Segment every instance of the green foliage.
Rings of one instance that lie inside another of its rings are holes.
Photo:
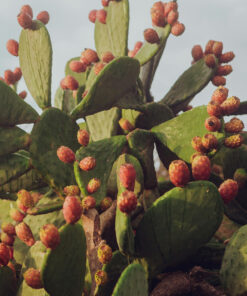
[[[0,266],[0,296],[11,296],[15,294],[16,290],[16,280],[14,277],[13,271],[7,266]]]

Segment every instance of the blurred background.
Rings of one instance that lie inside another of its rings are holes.
[[[247,0],[209,0],[205,1],[191,0],[178,1],[179,21],[185,24],[186,29],[184,34],[178,37],[170,36],[163,56],[154,80],[152,91],[156,101],[160,100],[166,93],[175,81],[191,64],[191,48],[196,44],[205,45],[209,39],[223,41],[224,51],[233,51],[236,57],[231,64],[234,71],[226,78],[230,96],[235,95],[242,101],[246,100],[247,77],[246,73],[247,63],[247,40],[246,36],[247,20]],[[94,48],[94,25],[88,21],[88,13],[93,9],[101,9],[101,0],[92,0],[88,1],[82,0],[44,0],[40,1],[34,0],[2,0],[0,14],[1,23],[0,28],[0,76],[3,76],[4,70],[9,69],[14,70],[18,65],[18,58],[10,55],[6,49],[6,42],[10,39],[18,40],[21,29],[17,22],[17,15],[22,5],[29,4],[33,9],[35,18],[41,10],[47,10],[50,15],[50,21],[47,26],[51,37],[53,49],[52,99],[60,81],[64,76],[64,68],[67,61],[71,58],[79,55],[86,48]],[[132,49],[136,41],[143,41],[143,31],[151,26],[150,8],[155,1],[151,0],[130,0],[130,21],[129,48]],[[193,99],[192,105],[196,106],[208,103],[215,88],[211,83]],[[40,110],[30,95],[26,99],[40,114]],[[19,84],[18,91],[27,90],[23,78]],[[242,120],[247,128],[247,116],[242,116]]]

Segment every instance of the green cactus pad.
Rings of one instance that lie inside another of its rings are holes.
[[[57,90],[55,95],[54,106],[59,109],[63,111],[67,114],[70,114],[71,110],[73,110],[74,109],[76,105],[76,101],[73,97],[72,92],[71,90],[63,90],[60,86]]]
[[[87,124],[91,137],[92,141],[96,141],[101,140],[105,138],[109,138],[113,136],[117,135],[119,125],[118,124],[118,120],[119,122],[121,112],[118,108],[114,107],[109,110],[103,111],[92,115],[86,116],[86,120]]]
[[[107,283],[105,285],[101,285],[97,287],[95,294],[97,296],[113,295],[112,294],[113,290],[118,279],[123,271],[128,265],[128,261],[126,256],[122,255],[119,251],[115,251],[113,254],[111,261],[107,264],[103,265],[103,270],[107,273],[108,279]]]
[[[9,214],[10,209],[14,207],[15,207],[15,202],[9,200],[1,199],[0,200],[0,224],[4,222],[10,222],[12,223],[13,221]]]
[[[24,79],[29,90],[32,96],[35,100],[39,107],[43,109],[51,106],[51,93],[52,59],[52,47],[50,37],[48,32],[45,26],[42,22],[38,21],[34,21],[35,28],[31,30],[27,29],[22,31],[20,36],[19,45],[19,50],[18,52],[20,61],[20,65]]]
[[[1,186],[0,187],[0,193],[14,193],[24,188],[27,190],[30,190],[40,188],[45,186],[46,185],[39,175],[37,171],[35,169],[31,169],[17,178],[9,180],[8,182]]]
[[[13,271],[7,266],[0,266],[0,296],[11,296],[15,295],[16,291],[16,280],[14,277]]]
[[[130,216],[125,214],[120,211],[118,206],[116,210],[115,227],[116,237],[119,249],[122,253],[132,256],[134,255],[134,239],[133,230],[131,224],[131,220]],[[141,166],[138,160],[134,156],[126,154],[122,154],[119,158],[117,162],[116,175],[117,175],[118,197],[126,190],[121,184],[118,176],[119,172],[120,166],[125,163],[130,163],[134,165],[136,172],[136,177],[134,191],[137,197],[139,196],[143,189],[143,175]]]
[[[139,255],[147,260],[151,273],[157,274],[166,268],[182,263],[185,259],[192,255],[197,249],[210,240],[220,225],[223,217],[223,204],[217,188],[213,183],[206,181],[198,181],[189,183],[183,188],[175,187],[156,200],[151,208],[146,212],[137,229],[136,236],[136,250]]]
[[[246,295],[247,291],[246,272],[247,274],[247,239],[246,241],[247,233],[247,225],[240,228],[233,236],[230,241],[227,245],[223,259],[220,274],[223,286],[228,291],[229,295],[234,296]]]
[[[95,25],[95,31],[94,36],[96,49],[100,58],[103,53],[109,51],[116,57],[123,56],[127,55],[128,38],[129,20],[129,0],[123,0],[121,1],[114,1],[110,2],[108,8],[106,9],[107,13],[107,17],[106,24],[103,24],[96,20]]]
[[[65,72],[66,77],[68,75],[69,75],[73,76],[77,81],[79,84],[79,86],[81,86],[85,85],[86,81],[86,77],[87,73],[86,71],[82,73],[78,73],[74,72],[70,69],[69,65],[71,61],[80,61],[80,57],[76,57],[71,59],[66,63]]]
[[[0,156],[15,152],[21,149],[24,149],[28,147],[30,143],[30,135],[20,128],[18,127],[4,128],[0,127]]]
[[[75,184],[73,173],[73,164],[66,164],[59,160],[57,156],[57,149],[61,146],[67,146],[75,152],[80,146],[77,140],[77,133],[79,126],[67,115],[58,109],[54,108],[46,109],[41,116],[40,120],[34,127],[31,134],[32,142],[30,148],[33,166],[40,172],[46,182],[52,187],[57,190],[62,191],[64,187],[71,184]]]
[[[183,73],[174,84],[169,91],[165,96],[160,102],[166,104],[176,113],[177,113],[187,106],[189,102],[193,99],[194,96],[198,93],[210,82],[214,75],[217,68],[217,64],[214,68],[209,68],[205,63],[204,59],[200,59],[199,61],[194,64]]]
[[[104,67],[104,69],[99,73],[90,89],[89,88],[88,93],[79,104],[71,113],[72,117],[75,119],[96,113],[110,108],[117,104],[117,101],[134,88],[138,77],[140,69],[139,61],[126,57],[121,57],[115,59]]]
[[[179,116],[174,118],[159,125],[153,128],[152,131],[155,135],[157,147],[161,160],[165,163],[167,155],[165,155],[164,151],[168,150],[168,153],[171,152],[173,153],[175,157],[179,158],[187,162],[190,162],[191,155],[196,152],[192,147],[191,142],[193,137],[198,136],[203,136],[207,133],[211,133],[204,127],[205,120],[209,117],[206,106],[202,106],[191,109],[193,110],[185,112]],[[224,134],[221,132],[214,132],[213,134],[219,139],[223,138]]]
[[[125,269],[121,275],[114,289],[112,296],[147,296],[148,294],[148,287],[147,276],[145,271],[141,264],[133,263],[126,267]]]
[[[17,153],[12,153],[14,154],[7,155],[3,157],[0,157],[0,186],[10,181],[11,180],[15,179],[28,171],[31,167],[29,158]]]
[[[154,138],[152,134],[153,133],[147,132],[149,131],[139,129],[135,129],[134,131],[128,134],[128,143],[130,151],[130,153],[134,155],[140,162],[142,166],[144,175],[144,181],[146,190],[147,189],[155,187],[157,184],[156,174],[154,166],[153,158],[154,144]]]
[[[29,105],[22,99],[7,85],[4,82],[0,81],[0,109],[5,111],[1,112],[0,119],[0,126],[15,126],[16,124],[31,123],[35,122],[38,118],[39,116],[37,112]]]
[[[145,41],[143,45],[140,49],[135,56],[135,59],[139,60],[140,64],[143,65],[145,64],[153,58],[160,50],[164,49],[167,39],[169,36],[171,30],[171,26],[168,24],[163,28],[159,27],[155,27],[155,29],[158,34],[160,38],[160,42],[158,43],[152,44]]]
[[[78,150],[76,154],[76,161],[74,167],[76,180],[81,191],[84,196],[88,195],[86,188],[89,180],[93,178],[97,178],[101,181],[101,185],[97,192],[92,194],[96,200],[97,204],[106,196],[107,185],[107,181],[111,172],[111,169],[114,162],[121,153],[127,141],[125,136],[115,136],[108,139],[104,139],[99,141],[90,143],[87,147],[83,147]],[[96,160],[96,167],[89,171],[82,171],[79,167],[78,163],[82,159],[88,156],[93,156]]]
[[[41,272],[45,290],[50,294],[54,296],[81,296],[83,291],[85,271],[86,269],[86,241],[83,227],[79,224],[67,224],[60,228],[60,242],[56,249],[47,251],[43,264]]]

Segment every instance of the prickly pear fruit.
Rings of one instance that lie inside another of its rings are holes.
[[[9,85],[12,85],[16,83],[14,82],[16,82],[14,73],[10,70],[5,70],[4,74],[4,78],[5,82]]]
[[[37,16],[37,20],[41,21],[45,26],[49,21],[50,17],[48,12],[46,11],[41,11]]]
[[[30,15],[31,18],[33,18],[33,11],[30,5],[23,5],[21,8],[20,12],[23,12]]]
[[[212,49],[215,42],[214,40],[209,40],[206,45],[205,48],[205,49],[204,53],[207,54],[212,54],[213,52],[213,50]]]
[[[57,155],[60,160],[65,163],[73,163],[75,160],[75,155],[73,151],[69,148],[65,146],[60,146],[57,150]]]
[[[26,223],[22,222],[15,226],[15,228],[16,234],[20,240],[22,240],[27,246],[31,246],[34,245],[35,241],[34,237],[33,236],[32,232],[30,228]]]
[[[216,75],[222,76],[226,76],[230,74],[233,70],[231,65],[221,65],[219,66],[218,67],[216,73]]]
[[[238,97],[234,96],[231,97],[224,101],[221,105],[222,110],[224,115],[230,115],[237,111],[239,107],[240,103],[240,99]]]
[[[11,39],[7,41],[6,47],[9,53],[14,56],[18,56],[19,43],[15,40]]]
[[[219,75],[215,76],[214,76],[212,80],[213,85],[218,86],[222,86],[226,84],[226,80],[225,77],[221,76],[217,76]]]
[[[89,49],[85,49],[81,54],[81,58],[87,59],[86,60],[89,64],[98,62],[99,60],[99,58],[96,51],[93,50],[88,48]]]
[[[235,134],[229,137],[225,138],[224,143],[225,146],[231,148],[237,148],[241,146],[244,140],[241,134]]]
[[[32,208],[35,204],[32,196],[27,190],[23,189],[22,189],[18,191],[17,196],[18,199],[23,206],[27,208]]]
[[[64,218],[68,224],[74,224],[80,219],[82,212],[82,208],[81,204],[79,200],[76,196],[67,196],[65,199],[63,206],[63,212]]]
[[[106,264],[110,262],[112,258],[112,250],[110,246],[106,244],[103,244],[99,246],[97,253],[99,261],[103,264]]]
[[[207,150],[202,143],[202,138],[198,136],[196,136],[192,138],[192,142],[191,142],[193,149],[194,149],[199,152],[202,153],[206,153],[207,151]]]
[[[4,243],[9,246],[13,246],[15,238],[13,238],[15,237],[6,233],[2,232],[1,235],[1,242]]]
[[[95,23],[96,19],[97,10],[93,9],[95,10],[91,10],[89,13],[88,17],[90,22]]]
[[[151,10],[151,15],[152,23],[154,26],[163,27],[165,26],[166,22],[165,18],[164,17],[163,12],[158,10]]]
[[[195,45],[192,49],[191,53],[194,60],[195,61],[196,61],[200,60],[203,56],[203,51],[201,46],[199,45]]]
[[[41,241],[47,248],[54,249],[57,247],[60,241],[60,235],[58,230],[56,226],[52,224],[45,224],[41,229],[39,234],[40,236]]]
[[[79,61],[71,61],[69,65],[70,69],[74,72],[79,73],[85,72],[87,68],[87,66],[83,63]]]
[[[100,23],[105,24],[106,24],[107,12],[103,9],[99,9],[101,10],[97,10],[96,14],[96,18]]]
[[[106,65],[102,62],[99,62],[95,64],[94,67],[94,71],[95,75],[98,75],[104,67]]]
[[[210,116],[216,116],[217,118],[221,118],[222,116],[222,110],[220,104],[213,101],[212,101],[208,103],[207,107],[207,111]]]
[[[176,10],[171,10],[168,15],[167,18],[167,23],[171,25],[172,25],[178,20],[179,14]]]
[[[0,267],[1,265],[5,266],[7,265],[10,259],[9,249],[7,245],[3,243],[0,243]]]
[[[194,179],[197,180],[208,180],[210,176],[211,172],[211,166],[209,158],[206,156],[196,156],[192,162],[192,174]]]
[[[83,210],[86,210],[87,212],[87,210],[95,208],[96,204],[96,201],[94,197],[92,196],[87,196],[83,198],[82,201],[82,206]]]
[[[144,32],[144,39],[148,42],[152,44],[157,43],[159,43],[160,39],[157,33],[154,29],[150,28],[148,30],[147,28]]]
[[[207,54],[209,55],[205,55],[204,60],[206,64],[209,68],[214,68],[216,64],[216,60],[214,55],[212,54]]]
[[[94,179],[91,179],[87,185],[87,190],[89,194],[91,194],[97,191],[99,188],[101,184],[100,180],[96,178],[92,178]]]
[[[221,104],[226,100],[228,96],[228,92],[229,90],[223,86],[219,86],[213,93],[212,98],[211,96],[211,101],[216,103],[217,104]]]
[[[223,47],[223,43],[221,42],[216,41],[216,43],[215,41],[212,47],[213,54],[217,57],[219,57],[222,53]]]
[[[175,10],[177,10],[178,6],[176,2],[171,1],[165,4],[167,5],[164,5],[164,16],[167,17],[170,11]]]
[[[97,286],[103,285],[106,284],[107,280],[108,280],[107,273],[105,271],[101,270],[97,270],[95,274],[95,282]]]
[[[79,86],[78,82],[77,81],[73,76],[69,75],[68,75],[63,79],[63,83],[62,86],[63,84],[66,88],[67,89],[73,90],[77,90]]]
[[[183,187],[189,182],[190,178],[190,173],[189,169],[187,165],[184,161],[180,160],[173,160],[169,166],[169,174],[170,180],[175,186],[179,187]]]
[[[24,29],[32,29],[33,24],[32,17],[28,14],[24,12],[20,12],[17,17],[18,22],[20,26]]]
[[[109,208],[110,208],[113,202],[113,201],[111,197],[105,197],[100,203],[100,207],[101,211],[105,211]]]
[[[238,168],[234,173],[233,179],[238,183],[238,187],[241,188],[243,188],[245,186],[247,179],[247,173],[245,169],[243,168]]]
[[[131,191],[135,191],[134,190],[136,175],[135,167],[131,164],[130,163],[126,163],[122,165],[121,165],[119,169],[119,173],[118,174],[121,185],[127,189]]]
[[[117,201],[117,205],[120,211],[127,214],[127,215],[134,211],[137,205],[137,198],[134,192],[132,191],[126,190],[119,196]]]
[[[206,129],[212,132],[218,131],[219,130],[221,126],[221,122],[220,121],[217,117],[213,116],[210,117],[205,120],[205,125]]]
[[[34,289],[39,289],[43,288],[43,284],[41,278],[40,271],[36,269],[32,268],[29,268],[23,275],[24,279],[28,286],[32,287]]]
[[[205,134],[202,138],[202,144],[205,148],[205,149],[209,150],[216,149],[218,144],[218,140],[217,139],[213,134]]]
[[[235,56],[233,52],[231,51],[232,52],[227,52],[223,54],[219,57],[219,62],[222,63],[227,63],[233,60]]]
[[[18,222],[22,222],[25,217],[25,214],[20,212],[18,209],[15,209],[13,207],[10,211],[10,216],[14,221]]]
[[[109,51],[102,53],[101,59],[103,62],[104,63],[108,63],[114,59],[115,58],[113,54]]]
[[[25,91],[23,91],[18,94],[21,99],[22,97],[23,101],[27,96],[27,92]]]
[[[221,196],[224,202],[224,203],[228,203],[236,197],[238,193],[238,183],[235,181],[231,179],[227,179],[220,185],[219,189],[218,189]]]
[[[16,68],[15,68],[13,72],[15,76],[15,80],[16,82],[20,80],[22,76],[22,72],[20,68],[18,67]]]
[[[96,159],[90,156],[84,158],[80,161],[79,165],[80,169],[86,171],[88,171],[94,169],[96,165]]]
[[[181,23],[177,21],[178,22],[176,22],[172,25],[171,32],[174,36],[179,36],[183,34],[185,30],[185,28],[184,24]]]
[[[71,195],[78,195],[80,194],[80,190],[78,186],[76,185],[71,185],[64,187],[64,192],[66,196]]]
[[[231,133],[238,133],[242,131],[244,127],[244,124],[239,118],[235,117],[231,119],[230,122],[225,123],[225,124],[224,128],[226,132]]]
[[[15,227],[13,224],[9,223],[5,223],[7,222],[3,223],[2,222],[1,229],[3,232],[13,236],[16,235],[15,228]]]
[[[83,146],[87,146],[89,142],[89,134],[86,130],[82,129],[80,129],[79,131],[78,129],[77,135],[77,139],[80,145],[81,144]]]

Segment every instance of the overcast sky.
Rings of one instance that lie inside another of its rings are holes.
[[[236,95],[243,101],[247,99],[246,89],[247,85],[247,77],[246,73],[247,63],[247,39],[246,35],[247,23],[247,0],[206,0],[178,0],[179,10],[180,15],[179,20],[185,24],[186,29],[184,34],[179,37],[170,36],[152,87],[152,93],[157,101],[161,99],[182,72],[190,66],[191,60],[191,48],[196,44],[200,44],[204,47],[209,39],[224,41],[224,51],[233,51],[236,56],[232,63],[233,71],[227,78],[227,86],[230,90],[229,95]],[[47,10],[50,15],[50,21],[47,27],[50,33],[53,47],[53,68],[52,89],[53,99],[55,91],[64,75],[64,68],[66,61],[73,57],[78,56],[85,47],[94,48],[93,34],[94,25],[88,21],[88,14],[91,9],[101,9],[101,0],[44,0],[40,1],[34,0],[25,1],[21,0],[1,0],[0,21],[0,76],[2,76],[5,69],[14,69],[18,64],[18,59],[8,53],[5,46],[8,39],[14,39],[18,40],[21,29],[17,22],[16,16],[22,5],[27,4],[32,6],[35,17],[41,10]],[[129,48],[133,48],[134,44],[137,40],[143,40],[143,30],[151,26],[150,9],[155,0],[130,0],[130,23]],[[215,87],[210,83],[192,102],[193,106],[207,104]],[[30,96],[25,100],[41,112]],[[26,89],[22,78],[19,90]],[[247,120],[244,118],[245,125],[247,128]]]

